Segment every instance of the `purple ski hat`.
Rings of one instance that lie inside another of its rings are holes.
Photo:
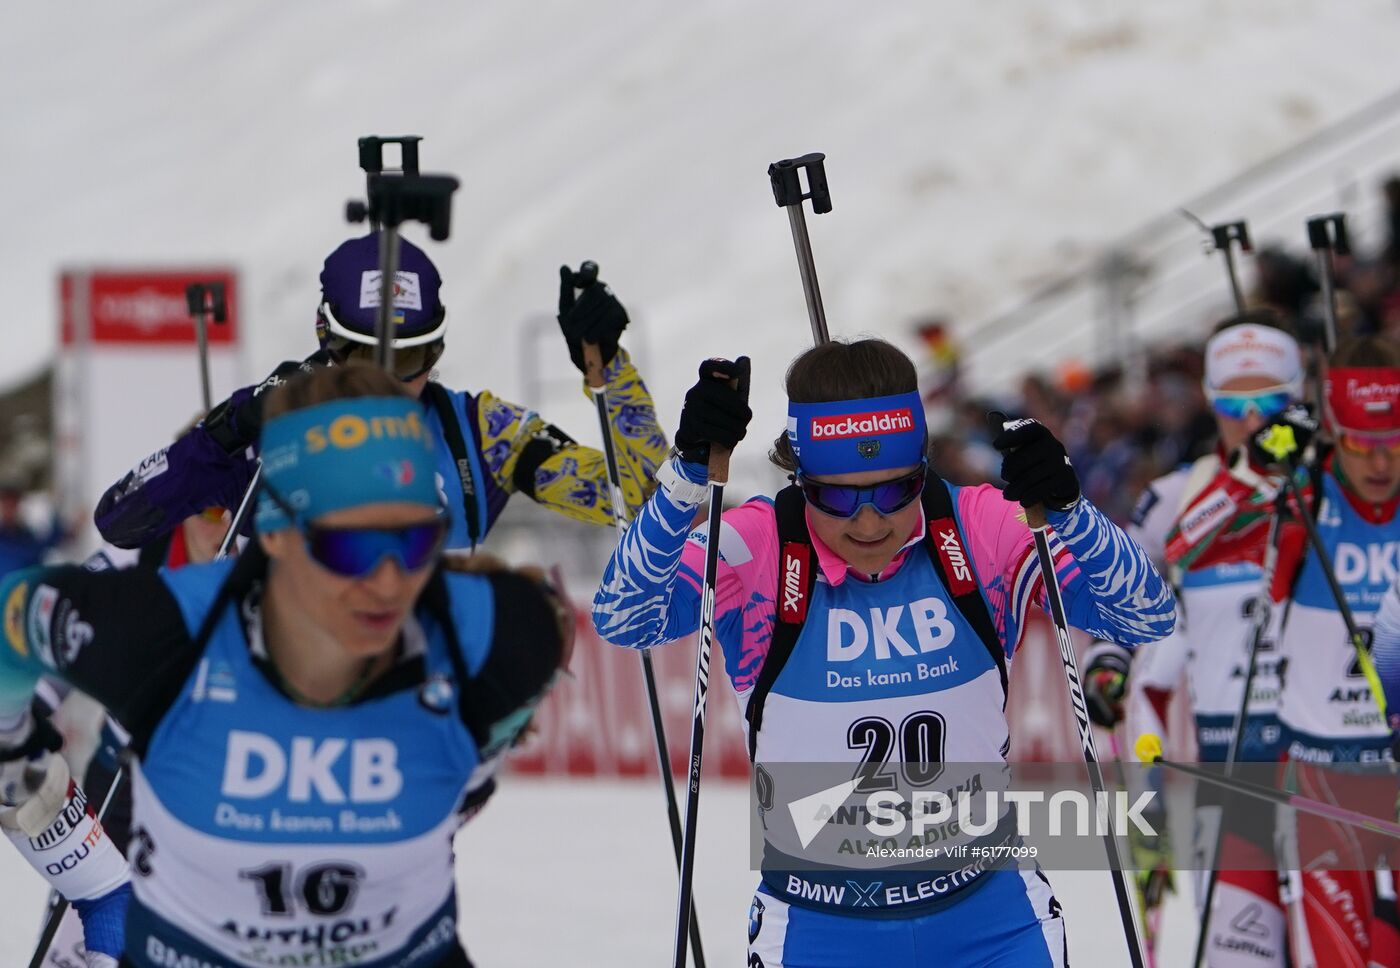
[[[380,296],[379,241],[376,232],[343,243],[326,258],[321,274],[322,298],[317,321],[317,334],[323,348],[329,339],[336,337],[356,343],[374,345]],[[396,350],[441,340],[446,332],[445,311],[440,300],[441,279],[434,265],[423,251],[405,239],[400,238],[399,264],[395,283],[393,341]]]

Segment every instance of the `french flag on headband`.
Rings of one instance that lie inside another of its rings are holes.
[[[920,464],[926,449],[926,424],[921,397],[917,391],[893,396],[818,403],[789,403],[787,432],[802,471],[810,475],[827,475],[899,468]]]

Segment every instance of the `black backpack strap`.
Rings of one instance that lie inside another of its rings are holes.
[[[423,391],[428,401],[437,413],[444,432],[444,437],[458,472],[463,495],[469,539],[474,549],[480,538],[478,498],[463,430],[455,409],[450,392],[439,383],[429,380]]]
[[[762,725],[764,703],[769,692],[791,654],[803,627],[815,584],[817,563],[805,517],[805,499],[799,487],[792,485],[780,491],[775,500],[779,554],[778,582],[775,621],[769,649],[746,705],[745,716],[748,722],[748,748],[751,761],[755,756],[757,737]]]
[[[427,607],[429,613],[444,633],[446,649],[456,683],[459,717],[480,748],[484,749],[490,733],[472,716],[467,696],[472,688],[472,679],[466,665],[461,644],[451,612],[450,598],[443,569],[440,565],[435,570],[420,599]]]
[[[193,634],[188,651],[179,657],[176,663],[171,665],[169,675],[163,672],[161,678],[162,685],[141,715],[121,722],[131,736],[129,747],[139,759],[144,757],[149,743],[161,721],[179,697],[189,676],[203,658],[207,646],[219,623],[230,608],[236,609],[256,584],[264,578],[267,571],[268,559],[259,542],[253,541],[248,544],[238,556],[234,565],[216,593],[198,628]]]
[[[954,511],[951,492],[943,479],[930,474],[924,488],[922,499],[927,525],[924,541],[936,572],[953,598],[954,604],[979,637],[997,665],[1003,690],[1003,708],[1008,694],[1008,672],[1005,651],[990,615],[963,536]]]

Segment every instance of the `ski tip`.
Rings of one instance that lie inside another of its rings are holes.
[[[1161,758],[1163,750],[1161,739],[1155,733],[1143,733],[1137,739],[1134,745],[1134,751],[1139,760],[1145,763],[1153,763]]]

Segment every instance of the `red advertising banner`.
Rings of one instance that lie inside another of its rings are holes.
[[[63,272],[60,282],[61,336],[64,346],[76,343],[82,320],[87,319],[87,343],[113,345],[183,345],[195,343],[195,328],[187,306],[185,288],[192,282],[223,282],[226,288],[227,322],[211,322],[207,328],[210,345],[236,344],[239,306],[236,272],[227,268],[196,268],[153,271],[111,269]]]
[[[598,637],[585,610],[576,613],[577,637],[569,674],[547,698],[536,715],[530,737],[509,761],[514,771],[531,775],[621,777],[655,775],[657,756],[639,656],[632,651],[607,644]],[[1066,679],[1052,625],[1041,612],[1029,614],[1026,632],[1012,663],[1010,696],[1006,707],[1012,741],[1011,759],[1018,761],[1078,763],[1082,758],[1076,723],[1070,707]],[[695,641],[693,637],[652,650],[672,772],[678,776],[686,776],[695,676]],[[747,780],[748,764],[738,704],[723,668],[722,652],[717,648],[712,652],[704,753],[704,771],[707,776]],[[1176,690],[1168,715],[1169,756],[1194,760],[1193,729],[1184,698],[1185,688]],[[1107,734],[1097,730],[1096,740],[1101,761],[1117,758]],[[1074,632],[1082,670],[1087,636]],[[1120,752],[1131,759],[1130,748]]]

